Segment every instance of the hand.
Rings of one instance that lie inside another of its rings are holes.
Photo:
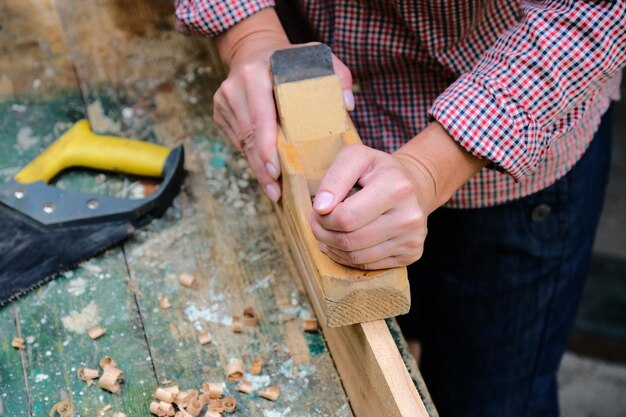
[[[342,150],[324,176],[315,197],[310,223],[321,250],[338,263],[362,269],[381,269],[409,265],[421,257],[427,232],[427,216],[438,207],[445,203],[456,189],[487,164],[487,160],[478,159],[466,151],[454,141],[438,122],[433,122],[427,128],[392,155],[369,148],[363,145],[352,145]],[[363,188],[346,199],[346,197],[356,183]]]
[[[273,9],[266,9],[243,21],[227,32],[226,39],[218,38],[217,46],[223,59],[230,67],[230,73],[213,96],[214,108],[213,119],[224,132],[234,146],[246,156],[251,169],[269,198],[275,202],[280,198],[280,186],[277,180],[280,175],[280,166],[276,147],[277,123],[272,84],[269,67],[269,58],[275,50],[294,46],[290,44],[281,28],[271,30],[270,26],[279,24]],[[354,106],[354,99],[351,92],[351,75],[347,67],[333,55],[333,64],[343,89],[347,109],[352,110]]]
[[[314,212],[311,218],[311,227],[321,250],[338,263],[362,269],[381,269],[408,265],[420,258],[427,231],[426,222],[427,214],[418,197],[419,191],[433,188],[427,177],[416,178],[407,168],[404,160],[362,145],[352,145],[342,150],[322,180],[314,201]],[[344,200],[349,191],[357,182],[363,188]]]

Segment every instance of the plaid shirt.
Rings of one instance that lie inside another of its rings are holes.
[[[626,6],[624,1],[551,1],[505,0],[473,1],[467,0],[405,1],[305,0],[303,6],[319,36],[352,71],[355,84],[359,86],[353,118],[365,144],[391,153],[417,134],[433,118],[442,124],[454,139],[472,154],[493,162],[456,191],[446,207],[475,208],[494,205],[525,196],[549,186],[568,172],[586,150],[610,101],[619,99],[620,69],[626,61]],[[237,1],[233,0],[177,0],[177,28],[183,32],[216,35],[261,9],[273,6],[272,0]]]

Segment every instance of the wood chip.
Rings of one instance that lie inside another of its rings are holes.
[[[192,417],[186,410],[182,409],[177,412],[176,411],[175,417]]]
[[[98,325],[96,325],[87,329],[87,332],[90,338],[95,339],[93,340],[97,339],[105,334],[106,334],[107,330],[102,328]]]
[[[246,394],[250,394],[252,391],[252,383],[249,381],[242,381],[237,388],[238,391]]]
[[[263,390],[259,391],[259,396],[260,396],[267,399],[272,401],[276,401],[278,398],[280,394],[280,388],[276,386],[271,386],[269,387],[268,387]]]
[[[198,416],[204,405],[199,399],[195,399],[190,402],[186,408],[187,412],[194,417]]]
[[[204,417],[221,417],[221,414],[217,412],[215,412],[211,410],[207,410],[205,414],[204,413]]]
[[[247,325],[252,326],[256,325],[259,321],[259,318],[253,307],[248,307],[243,310],[243,314],[244,322]]]
[[[319,327],[317,319],[311,318],[306,318],[304,319],[303,320],[303,328],[305,332],[313,332],[317,331]]]
[[[261,373],[265,360],[258,358],[252,362],[252,363],[249,374],[253,375],[257,375]]]
[[[102,416],[109,411],[112,407],[113,406],[109,404],[99,410],[99,415]]]
[[[207,394],[209,398],[221,398],[223,394],[224,387],[222,383],[204,383],[203,386],[203,391]]]
[[[179,394],[180,392],[179,387],[177,386],[171,386],[169,387],[162,387],[162,389],[163,389],[174,394]],[[165,383],[165,381],[162,382]]]
[[[105,373],[98,379],[98,386],[103,389],[115,394],[119,393],[121,389],[120,385],[117,378],[113,374]]]
[[[243,376],[244,370],[244,366],[242,358],[231,358],[227,368],[227,377],[229,381],[234,382],[239,381]]]
[[[222,402],[223,406],[224,412],[229,413],[231,413],[235,411],[237,407],[237,402],[235,398],[231,396],[229,396],[224,398]]]
[[[243,323],[240,316],[233,316],[232,319],[231,329],[233,333],[241,333],[243,330]]]
[[[162,296],[164,297],[159,298],[159,305],[161,309],[167,309],[171,307],[170,301],[169,300],[167,296]]]
[[[173,416],[175,415],[175,411],[174,406],[168,403],[162,401],[156,402],[157,401],[152,401],[149,409],[151,413],[156,415],[160,417]]]
[[[108,366],[116,367],[117,365],[117,363],[109,356],[105,356],[99,361],[99,365],[103,370]]]
[[[198,391],[196,390],[191,389],[183,392],[181,392],[176,396],[175,403],[181,407],[185,408],[187,407],[189,403],[198,399]]]
[[[49,417],[54,417],[58,414],[61,417],[68,417],[72,415],[74,408],[72,403],[68,401],[61,401],[55,404],[54,404],[49,413]]]
[[[19,350],[24,349],[24,347],[25,339],[21,337],[14,337],[12,341],[12,347],[17,349]]]
[[[172,392],[160,387],[158,387],[155,392],[153,396],[155,398],[159,400],[170,404],[174,401],[176,397],[176,393]]]
[[[197,335],[198,340],[202,346],[210,343],[212,340],[212,339],[211,335],[207,332],[199,332]]]
[[[221,399],[209,399],[209,401],[207,404],[208,408],[207,409],[220,414],[224,412],[223,400]]]
[[[93,383],[93,380],[99,378],[100,374],[99,370],[95,369],[87,368],[79,368],[77,371],[77,376],[79,380],[86,382],[90,387]]]
[[[191,275],[186,273],[182,273],[179,278],[179,283],[184,286],[191,288],[195,285],[196,281],[195,277]]]

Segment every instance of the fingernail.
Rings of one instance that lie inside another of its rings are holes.
[[[322,252],[327,253],[328,251],[328,246],[320,242],[318,242],[318,247]]]
[[[275,184],[267,184],[265,187],[265,191],[267,195],[273,202],[277,202],[280,196],[280,192],[278,188]]]
[[[319,210],[323,210],[330,206],[334,199],[334,197],[331,193],[324,191],[320,191],[315,198],[314,203],[314,208],[319,211]]]
[[[353,94],[351,90],[349,89],[345,89],[347,90],[343,90],[344,103],[346,108],[346,110],[350,111],[354,110],[355,106],[355,99]]]
[[[273,179],[278,179],[279,173],[278,175],[278,171],[276,168],[273,164],[268,162],[265,166],[268,172]]]

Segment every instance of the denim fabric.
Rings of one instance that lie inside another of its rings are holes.
[[[422,259],[409,268],[413,303],[411,313],[398,319],[406,335],[422,340],[421,370],[427,386],[442,417],[465,416],[529,417],[559,416],[556,375],[573,323],[587,273],[590,254],[603,202],[610,158],[610,116],[607,112],[587,152],[569,173],[553,185],[535,194],[509,203],[482,209],[440,209],[430,216],[428,222],[429,231]]]

